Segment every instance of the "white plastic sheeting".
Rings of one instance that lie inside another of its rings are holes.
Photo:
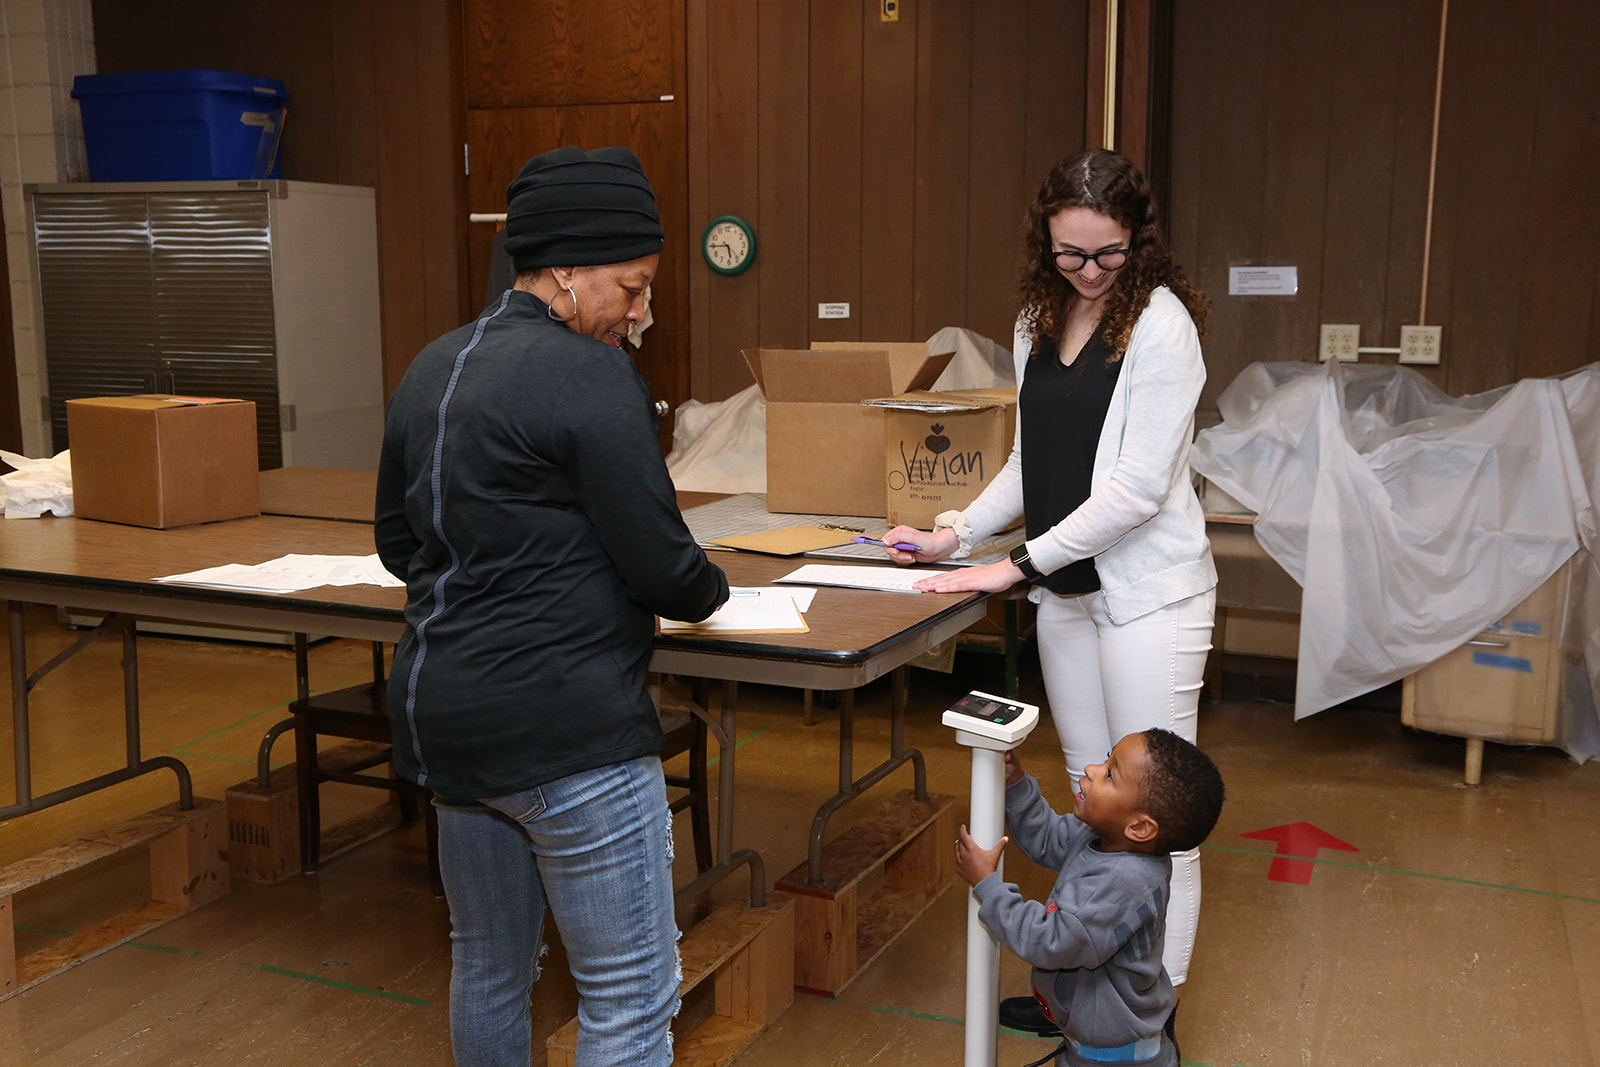
[[[1193,454],[1194,468],[1260,516],[1254,530],[1261,545],[1303,588],[1295,718],[1299,719],[1406,676],[1445,655],[1514,608],[1577,552],[1568,611],[1558,638],[1569,662],[1561,744],[1579,762],[1600,754],[1593,693],[1600,692],[1600,420],[1600,363],[1554,379],[1529,379],[1486,393],[1453,399],[1408,367],[1293,363],[1252,364],[1218,399],[1224,422],[1199,434]]]
[[[928,339],[927,345],[930,352],[955,351],[955,356],[931,387],[934,391],[1016,387],[1014,363],[1010,351],[993,340],[966,328],[950,326],[941,329]]]
[[[677,409],[672,448],[665,462],[678,491],[735,493],[766,492],[766,423],[765,400],[756,384],[733,396],[718,402],[687,401]],[[943,327],[927,341],[930,352],[955,351],[956,355],[933,385],[934,390],[945,390],[1015,386],[1015,377],[1010,352],[986,337],[960,327]]]
[[[665,461],[676,490],[735,494],[766,491],[766,404],[758,385],[753,384],[726,400],[706,403],[689,399],[677,409],[673,433],[673,446]]]
[[[47,512],[61,518],[74,515],[70,451],[65,450],[50,458],[33,459],[0,449],[0,462],[14,468],[13,472],[0,476],[0,514],[7,518],[38,518]]]

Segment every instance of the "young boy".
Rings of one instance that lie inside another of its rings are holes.
[[[1164,1029],[1175,1005],[1173,988],[1162,964],[1171,852],[1197,847],[1215,826],[1224,800],[1224,786],[1215,765],[1198,748],[1169,731],[1155,728],[1121,738],[1104,764],[1087,766],[1071,817],[1055,813],[1042,797],[1036,780],[1023,772],[1014,752],[1006,754],[1006,815],[1011,834],[992,849],[981,849],[962,826],[957,843],[957,870],[980,900],[980,920],[1000,944],[1033,965],[1033,992],[1064,1036],[1063,1046],[1049,1058],[1074,1067],[1110,1062],[1169,1067],[1178,1064],[1177,1048]],[[996,874],[1001,852],[1012,838],[1032,861],[1060,872],[1046,902],[1029,901]]]

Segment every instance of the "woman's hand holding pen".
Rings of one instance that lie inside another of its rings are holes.
[[[881,538],[886,544],[886,552],[892,562],[902,566],[917,563],[931,563],[947,558],[959,545],[954,529],[944,528],[931,532],[919,530],[908,526],[900,525],[892,528]],[[891,547],[899,544],[915,544],[918,551],[910,552]]]

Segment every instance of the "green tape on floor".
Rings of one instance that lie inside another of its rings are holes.
[[[177,756],[196,756],[231,762],[256,763],[256,759],[240,759],[236,757],[214,756],[189,751],[192,747],[257,720],[271,712],[286,708],[294,698],[290,698],[260,710],[232,723],[225,725],[169,750],[167,754]],[[320,687],[311,691],[312,696],[357,684],[344,680],[331,685]]]
[[[733,749],[736,751],[765,732],[768,728],[764,726],[756,729],[747,735],[741,740],[736,742]],[[717,765],[720,759],[720,754],[709,757],[707,764],[708,768]]]
[[[1374,866],[1338,859],[1291,855],[1231,846],[1204,844],[1201,849],[1253,856],[1265,859],[1290,860],[1349,868],[1368,872],[1390,874],[1448,882],[1458,884],[1592,904],[1600,904],[1600,899],[1444,875]]]
[[[265,973],[302,980],[341,990],[412,1005],[425,1007],[430,1006],[429,1001],[319,976],[294,971],[266,964],[253,964],[241,961],[241,966],[251,967]]]

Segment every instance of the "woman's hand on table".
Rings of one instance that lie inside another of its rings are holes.
[[[955,531],[948,527],[930,532],[902,525],[891,528],[882,538],[886,545],[886,553],[893,563],[903,566],[918,563],[931,563],[940,561],[955,551],[959,544]],[[915,552],[907,552],[890,546],[908,543],[919,546]]]
[[[995,593],[1007,590],[1017,583],[1024,580],[1024,575],[1008,558],[983,566],[963,567],[917,581],[913,587],[920,591],[944,593],[978,591]]]

